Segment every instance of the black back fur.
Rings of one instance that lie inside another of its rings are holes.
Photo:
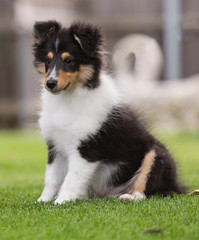
[[[178,183],[175,163],[172,157],[164,146],[147,131],[137,119],[137,118],[127,106],[122,106],[112,110],[107,121],[103,125],[97,134],[82,142],[79,148],[80,154],[90,162],[103,160],[106,163],[120,164],[120,168],[115,176],[112,176],[114,180],[113,185],[118,186],[130,180],[135,173],[140,168],[145,155],[152,149],[154,149],[156,153],[156,157],[154,165],[148,179],[145,192],[146,196],[157,193],[165,196],[175,193],[186,193],[186,188]]]

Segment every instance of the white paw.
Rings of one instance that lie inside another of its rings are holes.
[[[128,202],[134,201],[138,201],[143,200],[147,197],[143,194],[145,193],[136,192],[131,195],[129,194],[124,194],[122,195],[118,198],[120,202],[121,201],[130,201]]]
[[[60,205],[67,202],[67,200],[61,199],[56,199],[54,202],[55,205]]]
[[[146,197],[144,193],[136,192],[135,192],[131,195],[134,196],[135,199],[133,200],[138,201],[146,199]]]
[[[46,196],[40,196],[37,200],[37,202],[47,202],[52,200],[53,198],[54,197]]]
[[[128,194],[124,194],[122,195],[118,198],[120,202],[121,201],[129,201],[129,202],[134,200],[134,197],[132,195]]]
[[[54,204],[59,205],[63,204],[69,201],[75,201],[75,199],[63,198],[64,197],[59,197],[55,200]]]

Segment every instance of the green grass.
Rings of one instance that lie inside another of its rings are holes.
[[[138,239],[144,240],[149,239],[199,239],[199,196],[175,196],[172,198],[160,198],[155,196],[144,201],[133,204],[133,203],[118,202],[117,199],[97,200],[70,202],[64,205],[58,206],[54,206],[52,202],[47,204],[39,203],[35,202],[42,190],[46,159],[46,147],[40,137],[35,133],[14,132],[0,131],[0,239],[28,240],[31,239],[37,240],[54,239],[62,240],[83,239],[98,240],[123,239],[127,240]],[[190,191],[199,187],[199,133],[194,134],[181,132],[177,134],[162,133],[157,135],[169,148],[175,157],[180,169],[180,174],[184,182],[190,187]],[[146,229],[151,228],[156,226],[163,230],[163,232],[157,233],[145,233]]]

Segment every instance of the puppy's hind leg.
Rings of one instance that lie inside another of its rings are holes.
[[[138,175],[135,181],[132,194],[122,194],[119,198],[120,201],[137,201],[144,200],[146,197],[144,193],[144,192],[146,188],[147,181],[153,166],[155,160],[156,154],[154,150],[151,150],[146,154],[144,158]]]

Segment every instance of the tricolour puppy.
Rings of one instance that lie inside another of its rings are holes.
[[[185,189],[177,182],[176,166],[173,159],[165,147],[148,132],[137,119],[135,115],[123,101],[116,87],[110,77],[101,72],[102,61],[101,57],[102,37],[99,29],[89,25],[77,23],[68,28],[62,28],[60,24],[55,21],[36,22],[34,26],[34,65],[44,77],[44,87],[42,97],[43,107],[40,116],[40,124],[43,136],[48,147],[48,161],[45,178],[45,187],[38,201],[46,202],[56,198],[55,203],[60,204],[67,201],[88,198],[100,198],[117,196],[121,200],[140,200],[157,193],[166,196],[175,193],[183,193]]]

